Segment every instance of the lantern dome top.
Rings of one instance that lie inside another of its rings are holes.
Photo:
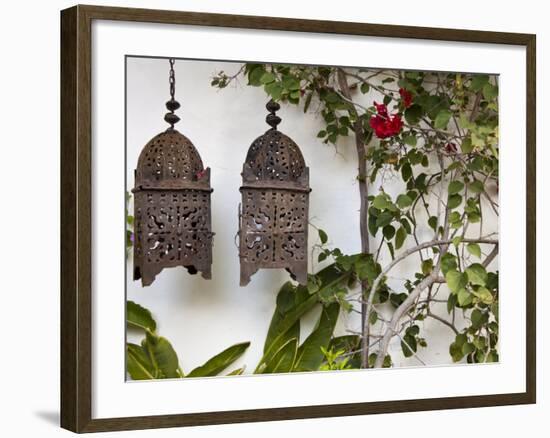
[[[182,188],[209,183],[200,155],[191,141],[177,130],[170,128],[151,139],[143,149],[139,157],[135,175],[136,189],[141,188],[145,189],[149,188],[158,189]]]
[[[249,149],[246,157],[244,177],[249,181],[266,181],[299,182],[306,169],[304,158],[297,144],[288,136],[277,130],[277,126],[281,120],[275,113],[280,107],[278,103],[271,101],[265,106],[270,112],[266,118],[266,122],[273,127],[254,140]]]

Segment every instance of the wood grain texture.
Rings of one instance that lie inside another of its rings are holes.
[[[76,6],[61,12],[61,426],[75,432],[89,432],[296,419],[490,406],[534,403],[536,399],[536,169],[536,39],[534,35],[494,32],[281,18],[89,6]],[[481,43],[525,45],[527,53],[527,212],[527,268],[527,380],[525,393],[329,405],[155,416],[101,419],[92,419],[92,299],[91,276],[92,209],[91,88],[91,20],[109,20],[305,32]]]

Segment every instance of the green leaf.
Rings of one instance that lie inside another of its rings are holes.
[[[321,229],[318,229],[318,232],[321,243],[323,244],[327,243],[328,239],[328,237],[325,231]]]
[[[457,296],[458,300],[458,304],[463,307],[469,305],[472,301],[472,297],[471,293],[467,290],[466,289],[462,289],[458,292]]]
[[[417,124],[420,120],[422,116],[423,112],[421,106],[417,104],[413,104],[408,108],[405,111],[404,115],[406,120],[409,124],[413,125]]]
[[[413,201],[409,196],[402,194],[401,194],[397,197],[396,201],[397,205],[402,209],[410,206],[411,204],[412,206]]]
[[[154,333],[156,329],[156,323],[152,316],[151,312],[149,310],[134,302],[127,299],[126,306],[126,318],[127,324],[132,326],[138,328]]]
[[[189,373],[186,377],[201,377],[216,376],[240,357],[250,345],[250,342],[244,342],[229,347],[210,359],[204,364],[196,368]]]
[[[483,286],[486,284],[487,278],[487,273],[484,267],[481,264],[477,263],[469,266],[465,271],[466,275],[468,276],[468,280],[473,284]]]
[[[388,211],[383,211],[376,219],[376,226],[379,228],[384,227],[392,222],[394,217],[392,213]]]
[[[169,341],[165,338],[156,336],[146,332],[146,337],[142,342],[142,346],[148,353],[150,359],[156,366],[162,374],[161,377],[168,378],[173,378],[180,377],[178,370],[179,364],[177,355]]]
[[[284,89],[281,84],[277,83],[278,82],[274,82],[265,85],[264,88],[267,94],[269,94],[273,100],[278,101],[281,97],[284,90]]]
[[[427,259],[422,262],[421,267],[422,272],[424,275],[428,275],[432,272],[433,268],[433,259]]]
[[[360,89],[361,93],[365,94],[369,92],[370,87],[369,84],[364,82],[364,83],[361,84]]]
[[[272,73],[270,72],[266,72],[261,76],[260,81],[263,84],[267,84],[272,82],[276,80],[276,76]]]
[[[437,115],[434,122],[434,126],[436,129],[440,129],[445,130],[452,115],[452,112],[448,110],[441,110]]]
[[[283,373],[290,372],[293,368],[297,353],[297,339],[293,338],[287,342],[277,351],[274,354],[270,360],[266,362],[265,366],[260,373],[266,374]]]
[[[462,201],[462,196],[457,194],[453,194],[448,197],[448,200],[447,207],[452,210],[452,209],[456,208],[461,205]]]
[[[257,64],[252,67],[252,68],[248,73],[248,85],[254,86],[258,86],[262,84],[261,79],[264,73],[265,73],[265,69],[263,65],[261,64]]]
[[[382,194],[377,195],[374,199],[372,203],[373,206],[378,209],[381,210],[387,209],[389,205],[393,204],[392,203],[388,198],[387,194],[382,193]]]
[[[448,286],[452,293],[457,294],[467,286],[468,278],[464,274],[456,270],[449,270],[445,275],[446,282]]]
[[[126,360],[127,371],[133,380],[145,380],[154,379],[156,373],[155,368],[148,355],[140,345],[130,343],[126,343],[126,354],[127,362]]]
[[[285,89],[290,90],[299,90],[300,88],[300,82],[296,77],[292,76],[285,76],[282,81],[282,84]]]
[[[406,162],[402,165],[401,171],[402,177],[404,181],[408,181],[412,176],[412,169],[410,163]]]
[[[479,298],[482,303],[488,305],[492,304],[494,299],[491,293],[487,288],[483,287],[480,287],[476,289],[478,290],[474,290],[473,294],[478,298]]]
[[[469,184],[469,190],[474,193],[480,193],[484,191],[484,187],[482,182],[478,180],[476,180]]]
[[[264,354],[258,366],[261,367],[277,351],[286,343],[291,336],[297,340],[299,339],[299,319],[316,306],[319,302],[319,297],[339,284],[348,274],[339,270],[334,263],[320,270],[316,275],[321,283],[320,288],[318,292],[310,295],[306,287],[301,286],[295,287],[289,282],[285,283],[281,289],[277,298],[277,306],[273,315],[264,346]]]
[[[464,187],[464,184],[460,181],[452,181],[449,183],[448,190],[449,195],[452,195],[458,193],[462,191]]]
[[[469,90],[476,92],[482,90],[485,85],[489,82],[489,76],[487,75],[476,75],[476,76],[472,78],[469,88],[471,89]]]
[[[411,357],[417,350],[417,341],[416,337],[409,334],[406,334],[401,342],[401,346],[403,353],[405,357]]]
[[[446,275],[449,271],[458,269],[457,268],[457,266],[456,257],[452,254],[448,252],[442,256],[441,263],[441,269],[444,275]]]
[[[461,151],[466,154],[472,152],[473,148],[472,141],[470,137],[468,137],[464,139],[461,144]]]
[[[327,348],[330,342],[339,315],[340,307],[339,303],[333,303],[323,309],[316,326],[312,332],[298,349],[297,355],[293,371],[313,371],[318,370],[324,359],[322,348]]]
[[[411,146],[416,146],[417,142],[417,139],[415,135],[410,134],[403,137],[403,139],[404,143]]]
[[[431,216],[428,220],[428,224],[435,232],[438,222],[438,218],[435,216]]]
[[[484,85],[482,90],[484,98],[487,100],[491,100],[497,97],[498,95],[498,87],[489,83],[488,83]]]
[[[480,246],[476,243],[471,243],[466,246],[467,251],[471,254],[477,257],[477,258],[481,258],[481,250]]]
[[[400,249],[403,245],[407,237],[407,233],[405,229],[402,226],[397,230],[395,238],[395,248],[396,250]]]
[[[390,240],[394,237],[395,233],[395,228],[391,225],[386,225],[383,229],[383,233],[384,237],[388,240]]]
[[[483,316],[482,312],[478,309],[474,309],[471,314],[470,318],[472,322],[472,327],[476,330],[478,330],[481,326],[483,322]]]

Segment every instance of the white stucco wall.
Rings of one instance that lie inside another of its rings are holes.
[[[210,86],[211,77],[221,69],[230,74],[237,71],[239,64],[218,62],[177,60],[176,65],[176,98],[183,106],[176,112],[182,119],[177,128],[195,144],[205,165],[211,167],[212,197],[212,228],[215,233],[213,253],[212,281],[189,275],[183,268],[165,269],[151,286],[142,288],[140,281],[132,281],[132,257],[128,258],[127,297],[150,309],[157,321],[159,333],[169,339],[178,353],[183,370],[187,372],[230,345],[243,341],[251,341],[251,346],[234,367],[245,365],[250,373],[258,363],[279,288],[289,278],[285,270],[262,270],[253,276],[249,286],[239,287],[239,261],[236,243],[237,223],[237,209],[240,202],[241,169],[246,153],[252,141],[268,128],[265,121],[267,99],[261,88],[249,87],[243,79],[221,91]],[[302,109],[283,104],[278,114],[283,118],[279,128],[297,142],[310,169],[310,223],[328,232],[330,240],[345,253],[356,253],[360,251],[358,216],[359,200],[356,179],[357,167],[354,145],[351,138],[341,141],[337,147],[323,144],[315,135],[323,126],[321,118],[312,113],[304,114]],[[168,92],[168,61],[164,59],[144,58],[127,58],[127,186],[130,190],[134,183],[133,173],[139,153],[148,140],[167,127],[163,119]],[[419,356],[428,364],[450,364],[448,347],[454,335],[448,328],[433,320],[421,323],[423,336],[428,340],[428,349],[419,349]],[[403,290],[403,280],[418,268],[418,258],[413,258],[392,271],[389,282],[397,291]],[[347,329],[359,331],[359,314],[354,313],[341,316],[336,334],[345,334]],[[395,366],[415,366],[420,364],[416,358],[403,359],[397,338],[391,348]],[[385,191],[393,195],[404,191],[398,179],[385,179],[384,184]],[[317,316],[314,311],[302,326],[303,339],[308,334]],[[490,217],[484,221],[485,232],[498,229],[496,218]],[[310,226],[309,247],[317,243],[317,231]],[[140,340],[140,333],[129,331],[128,340]],[[376,194],[380,185],[378,180],[369,190]],[[317,263],[310,263],[309,272],[317,271]],[[440,314],[446,315],[445,304],[441,304]],[[370,95],[365,97],[369,103],[378,96]],[[387,254],[381,263],[390,260]]]

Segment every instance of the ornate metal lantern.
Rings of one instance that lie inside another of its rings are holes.
[[[307,249],[309,188],[309,171],[297,143],[276,129],[281,120],[275,113],[281,106],[271,100],[266,106],[269,112],[265,121],[272,127],[253,142],[248,151],[242,174],[243,184],[240,190],[242,194],[242,203],[239,214],[239,234],[240,282],[241,286],[247,285],[254,273],[263,268],[284,268],[301,284],[307,284]]]
[[[142,286],[149,286],[164,268],[179,266],[185,267],[191,275],[200,271],[205,279],[211,278],[212,251],[211,212],[210,198],[212,190],[210,184],[210,168],[204,168],[200,155],[190,140],[175,129],[173,125],[181,119],[173,112],[181,106],[174,98],[175,90],[174,60],[170,59],[170,72],[169,79],[171,99],[165,104],[169,111],[163,119],[171,125],[167,130],[157,135],[147,143],[140,154],[135,172],[134,202],[135,230],[134,255],[134,280],[142,279]]]

